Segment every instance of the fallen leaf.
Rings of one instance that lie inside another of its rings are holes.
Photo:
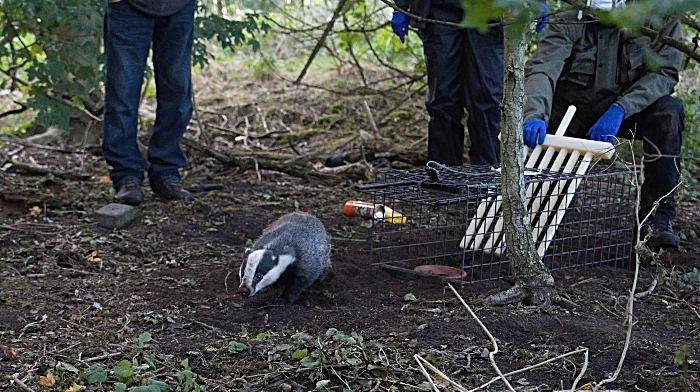
[[[98,254],[97,251],[93,251],[90,256],[88,256],[87,260],[91,262],[96,263],[101,261],[101,258],[98,258],[97,255]]]
[[[109,176],[103,176],[99,178],[99,182],[102,183],[109,183],[111,181]]]
[[[447,388],[449,385],[450,387],[450,382],[446,379],[436,374],[434,377],[434,384],[439,387],[442,388]]]
[[[40,215],[42,211],[40,207],[36,206],[35,206],[30,209],[30,215],[34,217],[36,217]]]
[[[38,384],[43,387],[52,387],[56,382],[56,381],[53,374],[50,370],[48,370],[46,376],[40,376]]]
[[[80,392],[84,390],[87,387],[79,385],[74,382],[73,381],[73,385],[69,388],[64,391],[67,392]]]

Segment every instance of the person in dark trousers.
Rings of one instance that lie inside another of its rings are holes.
[[[104,47],[106,67],[104,129],[102,152],[107,163],[111,166],[110,177],[116,191],[115,202],[137,206],[143,201],[142,184],[146,170],[153,194],[159,199],[191,201],[192,195],[181,187],[179,169],[186,166],[187,160],[180,144],[193,110],[191,95],[191,58],[193,39],[195,0],[108,0],[104,23]],[[155,122],[148,146],[147,161],[140,153],[137,142],[138,110],[147,59],[151,48],[155,80],[157,105]]]
[[[568,106],[574,104],[578,109],[567,131],[567,135],[614,143],[616,137],[643,140],[644,160],[644,181],[641,188],[639,218],[643,219],[651,212],[656,201],[660,201],[655,213],[643,228],[643,235],[650,235],[647,243],[651,248],[678,247],[680,239],[673,231],[671,223],[675,216],[675,189],[679,183],[680,171],[679,157],[684,127],[684,111],[680,102],[671,96],[678,81],[683,55],[679,50],[648,37],[627,34],[614,27],[606,26],[585,11],[559,14],[547,25],[535,52],[526,65],[524,122],[523,136],[525,144],[532,148],[543,142],[546,133],[554,133]],[[666,18],[660,26],[647,22],[646,27],[659,31],[665,36],[681,40],[680,24],[676,19]]]
[[[438,23],[428,23],[411,19],[406,13],[394,11],[391,22],[392,29],[403,43],[408,32],[409,23],[418,30],[424,49],[429,88],[426,105],[430,118],[428,128],[428,159],[445,165],[458,166],[463,165],[464,133],[463,116],[468,112],[467,127],[471,143],[469,154],[470,164],[498,164],[500,160],[500,104],[502,99],[504,56],[502,27],[494,27],[483,33],[471,28],[461,28]],[[460,0],[395,0],[397,7],[414,15],[433,20],[458,23],[464,18]],[[544,27],[547,19],[541,18],[538,22],[538,30]],[[543,4],[544,13],[550,10]]]

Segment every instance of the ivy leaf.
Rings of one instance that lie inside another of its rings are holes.
[[[101,367],[97,365],[91,365],[83,374],[83,378],[85,378],[89,384],[100,383],[104,383],[107,379],[107,372]]]
[[[306,356],[301,361],[301,365],[306,368],[312,368],[316,367],[320,365],[320,360],[314,360],[313,358]]]
[[[415,301],[417,300],[416,296],[412,293],[408,293],[403,297],[405,301]]]
[[[307,349],[302,349],[304,350],[296,350],[292,355],[292,359],[297,360],[301,360],[307,357],[308,351]]]
[[[292,346],[289,344],[278,344],[280,345],[276,345],[272,350],[272,352],[284,351],[289,350]]]
[[[130,383],[132,380],[134,372],[132,366],[131,362],[127,360],[122,360],[118,365],[113,368],[113,371],[116,377],[122,382],[126,383]]]
[[[238,353],[246,349],[246,345],[235,341],[231,341],[228,346],[228,352],[231,353]]]
[[[143,348],[147,346],[146,343],[152,341],[152,336],[150,332],[145,332],[141,334],[140,333],[138,340],[138,348]]]
[[[76,374],[80,374],[80,371],[74,366],[70,364],[63,362],[58,362],[55,369],[68,371]]]
[[[271,335],[271,333],[270,332],[266,332],[264,333],[260,333],[256,336],[257,340],[261,340],[260,341],[268,339]]]

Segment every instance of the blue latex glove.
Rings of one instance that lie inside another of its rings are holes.
[[[398,36],[402,43],[406,42],[405,41],[405,35],[407,35],[409,30],[409,26],[410,18],[409,16],[403,13],[398,11],[394,11],[391,21],[392,31]]]
[[[538,18],[536,21],[535,31],[538,33],[542,31],[545,27],[549,19],[549,15],[545,15],[545,16]],[[541,3],[542,9],[542,13],[544,14],[548,14],[550,13],[550,9],[546,3]]]
[[[619,131],[622,122],[626,113],[622,107],[616,104],[612,104],[609,109],[605,112],[589,130],[586,135],[589,139],[594,140],[612,143],[614,143],[615,137]]]
[[[541,119],[534,119],[526,121],[523,125],[523,140],[525,145],[531,148],[535,148],[537,144],[542,144],[544,141],[547,129],[545,121]]]

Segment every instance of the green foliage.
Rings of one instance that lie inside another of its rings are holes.
[[[683,105],[685,113],[685,131],[683,137],[683,143],[681,155],[685,157],[700,157],[700,91],[696,88],[679,88],[675,95]],[[687,159],[683,161],[684,174],[684,178],[694,185],[698,183],[697,173],[700,171],[700,167],[697,161]],[[692,83],[696,83],[700,82],[700,76],[696,71]]]
[[[23,0],[7,0],[0,3],[0,33],[0,83],[23,97],[19,101],[37,113],[35,122],[44,126],[55,124],[67,130],[70,118],[80,109],[96,115],[100,115],[103,107],[103,96],[101,83],[104,78],[102,42],[104,13],[107,2],[103,0],[49,0],[40,2]],[[267,30],[267,25],[259,20],[256,14],[244,14],[237,20],[231,20],[211,12],[199,1],[195,23],[195,39],[193,53],[193,63],[204,66],[212,56],[208,50],[207,43],[214,39],[223,49],[233,51],[235,47],[247,43],[255,50],[260,46],[254,36]]]
[[[132,387],[128,389],[128,392],[166,392],[170,390],[167,384],[161,381],[155,380],[150,378],[147,385],[139,386]]]
[[[188,359],[186,358],[180,362],[183,368],[184,369],[176,373],[176,377],[180,380],[185,382],[184,388],[183,392],[199,392],[201,391],[200,387],[197,383],[194,378],[194,374],[191,370],[188,363]]]
[[[97,0],[75,0],[31,2],[18,0],[8,0],[0,4],[0,17],[4,22],[1,35],[0,62],[2,73],[12,79],[12,88],[26,94],[25,106],[38,110],[36,121],[43,124],[56,124],[66,129],[74,107],[82,109],[90,100],[90,96],[98,86],[102,56],[99,50],[99,41],[102,25],[102,9],[105,3]]]
[[[152,339],[150,332],[145,332],[141,334],[140,334],[138,338],[138,348],[143,348],[148,347],[146,343],[151,341]]]
[[[93,365],[84,371],[83,376],[87,381],[87,382],[91,384],[98,383],[104,383],[107,379],[107,373],[101,366],[97,365]]]
[[[255,52],[260,48],[260,44],[258,40],[254,38],[258,33],[264,33],[269,30],[269,26],[264,21],[260,21],[258,15],[254,13],[245,14],[240,20],[231,20],[209,11],[203,3],[199,2],[195,24],[195,31],[193,51],[193,64],[201,66],[205,66],[213,56],[208,50],[206,44],[211,41],[215,40],[224,49],[235,51],[235,47],[248,43]]]
[[[697,268],[693,268],[693,270],[685,273],[682,273],[678,271],[673,271],[671,274],[670,279],[673,284],[684,290],[693,291],[700,287],[700,272]]]
[[[256,339],[258,340],[264,340],[268,339],[271,335],[271,332],[267,331],[269,332],[259,333],[256,335]]]
[[[243,351],[246,349],[246,345],[235,341],[230,341],[228,347],[228,352],[231,353],[238,353]]]
[[[121,360],[118,365],[113,368],[114,375],[118,378],[120,382],[126,383],[130,383],[133,379],[134,371],[131,361],[127,360]]]
[[[523,32],[525,27],[537,18],[535,17],[541,13],[541,2],[536,0],[462,0],[462,4],[465,11],[464,16],[463,24],[468,27],[475,28],[482,32],[487,32],[490,23],[497,23],[503,20],[507,21],[506,29],[515,34],[519,34]]]
[[[297,360],[301,360],[306,357],[308,353],[308,349],[304,348],[306,349],[298,350],[294,351],[294,352],[292,355],[292,359]]]
[[[677,365],[687,369],[687,365],[694,363],[692,359],[693,350],[687,345],[683,345],[680,349],[675,352],[675,362]]]
[[[689,11],[693,12],[700,8],[700,0],[667,1],[647,0],[639,0],[632,2],[627,2],[626,6],[615,9],[611,11],[596,11],[594,15],[605,23],[618,26],[623,29],[627,29],[633,31],[637,31],[645,22],[650,21],[656,25],[660,25],[664,16],[669,15],[678,15]]]

